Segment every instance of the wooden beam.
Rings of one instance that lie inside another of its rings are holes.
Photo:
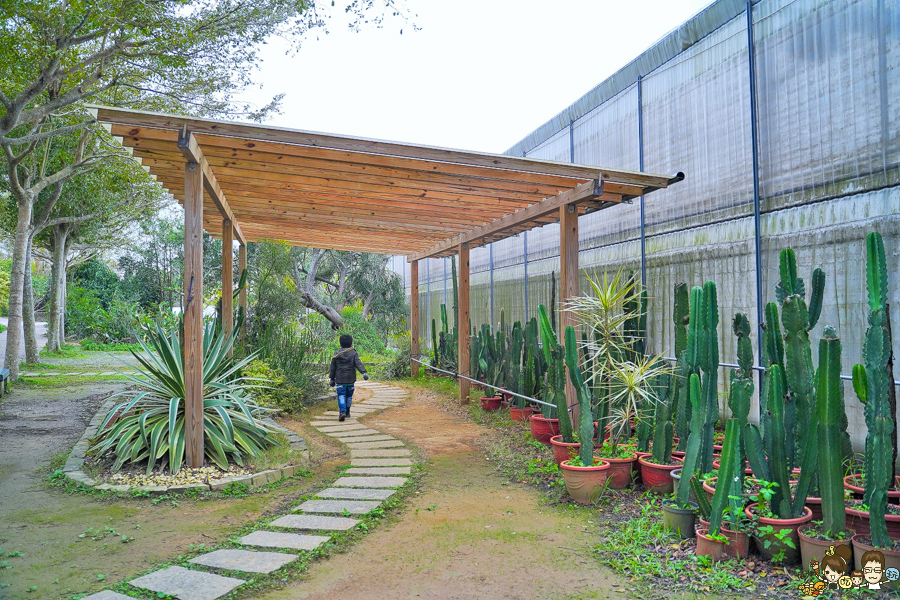
[[[189,161],[185,164],[185,222],[184,235],[185,239],[184,258],[184,341],[185,421],[185,459],[188,466],[194,468],[202,467],[204,456],[203,404],[203,257],[203,171],[197,163]]]
[[[565,191],[554,197],[545,199],[522,210],[505,216],[489,224],[475,228],[469,232],[447,240],[411,256],[408,260],[421,260],[446,251],[455,245],[464,244],[471,244],[497,233],[517,227],[558,211],[563,207],[580,202],[592,201],[603,195],[603,185],[602,180],[594,179],[572,189]]]
[[[247,335],[247,292],[246,285],[240,289],[238,299],[239,305],[239,309],[242,309],[243,318],[240,325],[240,332],[239,336],[242,347],[246,347]],[[247,268],[247,247],[246,243],[241,243],[239,247],[239,280]]]
[[[202,151],[193,134],[184,130],[178,136],[177,146],[187,161],[197,163],[202,170],[204,187],[212,199],[224,219],[231,221],[237,238],[242,243],[246,243],[239,224],[234,216],[210,166],[203,155]]]
[[[233,233],[234,229],[231,221],[224,219],[222,223],[222,307],[223,325],[226,336],[230,336],[233,331],[233,320],[234,316],[233,305],[233,289],[234,285],[233,264]],[[233,347],[228,351],[229,357],[233,356]]]
[[[175,131],[189,131],[225,137],[240,138],[247,141],[280,142],[294,145],[415,159],[420,160],[469,165],[530,173],[554,175],[584,179],[594,179],[599,170],[595,167],[527,158],[367,139],[258,125],[241,124],[224,121],[170,115],[98,106],[91,106],[100,122],[128,126],[135,128],[150,128]],[[666,186],[670,178],[665,176],[649,176],[639,172],[616,170],[604,170],[610,180],[625,183],[640,181],[653,185]],[[651,177],[658,177],[657,181],[649,182]]]
[[[419,284],[418,261],[411,262],[410,295],[410,322],[409,322],[411,337],[411,357],[418,360],[420,356],[419,341]],[[411,361],[411,376],[415,378],[420,370],[420,366],[417,362]]]
[[[469,248],[467,243],[459,243],[458,248],[459,261],[458,289],[458,373],[465,376],[470,377],[470,335],[471,331],[470,322],[470,271]],[[469,403],[470,382],[459,378],[459,398],[462,403]]]
[[[579,262],[578,215],[574,205],[567,205],[559,208],[560,226],[560,262],[561,268],[559,314],[559,338],[564,341],[565,331],[568,326],[576,326],[575,315],[565,308],[568,301],[579,295]],[[574,425],[578,423],[578,406],[576,389],[567,375],[565,389],[567,404],[571,411]]]

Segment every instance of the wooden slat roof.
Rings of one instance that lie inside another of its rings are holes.
[[[280,239],[299,246],[408,255],[444,255],[453,253],[450,240],[465,237],[474,246],[557,220],[549,211],[529,211],[539,217],[518,219],[510,228],[484,227],[497,220],[593,180],[601,183],[602,195],[590,197],[592,208],[604,207],[669,185],[684,176],[657,175],[556,162],[358,138],[272,127],[93,106],[97,117],[176,198],[183,204],[185,155],[178,146],[179,136],[193,135],[246,240]],[[221,213],[207,192],[204,207],[204,225],[211,235],[221,236]],[[486,235],[471,236],[476,227]]]

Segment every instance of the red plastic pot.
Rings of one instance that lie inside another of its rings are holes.
[[[551,446],[550,441],[552,437],[560,434],[559,425],[559,420],[547,418],[539,414],[533,414],[530,419],[531,430],[531,434],[533,438],[547,446]]]
[[[745,513],[749,519],[758,518],[759,526],[771,525],[775,531],[771,534],[765,534],[758,532],[753,535],[754,541],[758,551],[766,560],[770,560],[783,549],[784,553],[783,564],[796,564],[800,561],[799,536],[797,530],[812,520],[812,512],[808,507],[804,507],[802,516],[797,518],[785,519],[758,517],[754,515],[753,510],[758,504],[754,502],[745,508]],[[785,536],[791,539],[794,547],[792,548],[786,543],[776,537],[775,533],[779,533],[785,529],[791,532]]]
[[[487,412],[492,412],[500,409],[501,407],[502,398],[498,397],[483,397],[481,400],[481,405],[483,410]]]
[[[846,521],[846,528],[855,530],[858,535],[867,536],[870,534],[870,526],[869,522],[870,518],[869,512],[849,507],[845,507],[845,512],[847,516]],[[893,540],[900,540],[900,515],[886,513],[885,517],[888,535]]]
[[[812,512],[813,516],[812,521],[822,521],[823,517],[822,506],[821,498],[813,497],[808,496],[806,500],[805,504]]]
[[[864,487],[855,484],[862,484],[857,475],[850,475],[843,478],[844,485],[845,489],[851,490],[855,499],[863,499],[864,495]],[[900,490],[888,490],[888,502],[892,504],[900,504]],[[900,477],[896,480],[900,483]]]
[[[720,527],[720,533],[728,539],[728,544],[724,547],[724,552],[726,556],[742,559],[747,557],[749,553],[750,540],[750,536],[747,532],[729,530],[724,527]]]
[[[745,475],[753,475],[752,470],[749,466],[749,463],[745,461]],[[718,459],[713,461],[713,465],[714,469],[719,470],[720,468],[720,459],[719,461]]]
[[[576,456],[580,448],[580,443],[567,443],[562,441],[562,435],[555,435],[550,440],[554,455],[554,459],[557,465]]]
[[[635,453],[629,458],[612,458],[602,457],[604,461],[607,461],[610,465],[609,471],[607,476],[609,480],[608,486],[612,489],[624,489],[628,487],[632,480],[633,463],[638,459]]]
[[[600,461],[599,465],[586,467],[570,465],[568,460],[561,462],[560,466],[568,493],[577,504],[588,505],[597,499],[606,487],[608,478],[609,463],[594,456],[595,462]]]
[[[702,487],[711,502],[715,491],[715,483],[718,478],[716,477],[710,477],[702,482]],[[713,485],[709,485],[712,481]]]
[[[651,462],[647,459],[639,457],[638,461],[640,465],[642,481],[648,491],[661,495],[666,495],[672,493],[673,489],[673,481],[671,475],[671,471],[681,468],[682,465],[677,463],[672,465],[659,465]]]
[[[510,416],[513,421],[523,422],[529,419],[533,413],[533,410],[530,406],[523,409],[517,407],[511,406],[509,408],[510,412]]]
[[[868,537],[868,534],[864,535],[858,533],[851,538],[854,554],[854,559],[855,569],[862,570],[864,566],[861,562],[862,557],[865,552],[876,550],[882,553],[885,559],[885,569],[894,568],[900,570],[900,551],[889,549],[878,548],[862,542],[861,538]]]
[[[846,545],[852,549],[851,540],[854,532],[848,531],[847,539],[843,540],[820,540],[806,535],[805,530],[809,529],[812,525],[806,525],[798,529],[798,533],[800,541],[801,561],[801,567],[808,568],[811,560],[821,561],[828,551],[831,546]]]
[[[725,557],[725,542],[714,540],[708,537],[709,533],[708,529],[698,529],[696,533],[697,535],[697,543],[696,556],[708,556],[716,561],[721,560]]]

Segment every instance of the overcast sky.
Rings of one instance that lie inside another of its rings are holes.
[[[584,94],[708,4],[709,0],[406,0],[421,31],[399,21],[387,21],[384,28],[349,32],[337,21],[331,24],[329,34],[307,39],[295,55],[285,56],[286,44],[276,39],[263,51],[264,67],[256,79],[264,85],[247,97],[262,104],[274,94],[285,93],[283,113],[267,123],[286,127],[488,152],[502,152]]]

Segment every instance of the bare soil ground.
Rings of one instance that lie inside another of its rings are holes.
[[[407,513],[399,523],[376,530],[344,554],[312,565],[307,577],[261,597],[267,600],[352,598],[357,600],[395,598],[463,599],[482,598],[537,599],[627,598],[629,584],[588,556],[596,541],[586,516],[547,505],[538,491],[506,481],[478,448],[477,438],[488,431],[441,409],[441,400],[435,394],[415,389],[412,400],[402,407],[359,419],[364,423],[416,445],[426,461],[424,482],[412,500]]]

